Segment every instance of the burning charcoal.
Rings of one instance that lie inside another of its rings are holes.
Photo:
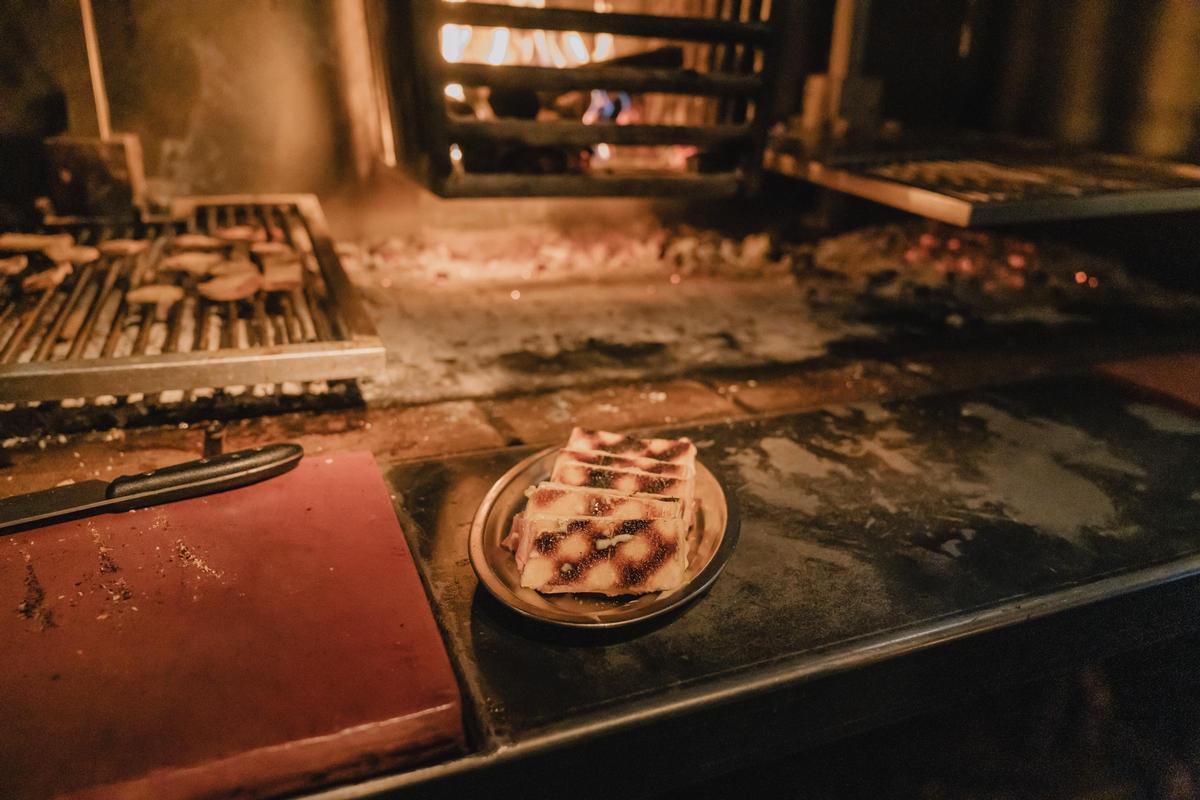
[[[302,263],[298,260],[289,260],[273,259],[264,263],[263,276],[263,287],[265,291],[289,291],[301,288],[303,284]]]
[[[216,237],[227,242],[260,242],[266,240],[266,234],[262,229],[248,225],[235,225],[218,229],[215,233]]]
[[[149,242],[144,240],[124,239],[114,239],[100,243],[99,248],[100,252],[106,255],[115,256],[135,256],[147,250],[149,246]]]
[[[8,232],[0,235],[0,250],[20,252],[33,252],[44,251],[48,248],[71,247],[74,243],[74,238],[69,234],[36,234]]]
[[[143,304],[153,304],[156,308],[156,319],[165,320],[172,305],[183,299],[184,293],[182,287],[166,284],[148,284],[129,291],[126,296],[127,302],[134,305]]]
[[[474,172],[483,173],[504,171],[501,161],[502,150],[496,143],[489,141],[477,141],[462,147],[462,166],[468,172]]]
[[[295,250],[289,245],[283,242],[275,241],[267,242],[256,242],[250,245],[250,252],[254,255],[262,257],[291,256],[295,256]]]
[[[196,276],[208,275],[211,269],[225,260],[220,253],[196,251],[187,251],[174,254],[163,259],[158,268],[159,272],[182,272]]]
[[[172,239],[171,246],[176,250],[217,250],[226,246],[226,242],[211,236],[200,234],[186,233],[178,235]]]
[[[73,270],[73,264],[64,262],[53,267],[27,276],[22,283],[22,289],[27,292],[50,290],[57,288]]]
[[[510,155],[508,161],[512,172],[523,174],[547,174],[576,173],[582,171],[582,162],[577,151],[554,147],[518,147]]]
[[[548,104],[562,119],[571,120],[580,120],[591,104],[591,95],[589,91],[572,90],[557,96]]]
[[[207,299],[220,302],[242,300],[252,296],[262,287],[262,278],[256,269],[224,275],[213,278],[201,284],[197,288],[200,294]]]
[[[540,103],[536,92],[526,89],[511,89],[493,88],[489,98],[490,104],[497,117],[503,117],[525,119],[531,120],[536,119],[540,107]]]
[[[689,168],[701,173],[712,173],[728,171],[738,168],[741,158],[741,151],[737,145],[715,145],[688,158]]]
[[[28,257],[24,255],[15,255],[5,258],[0,258],[0,276],[14,276],[25,270],[29,262]]]

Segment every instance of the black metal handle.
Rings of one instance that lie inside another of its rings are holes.
[[[117,507],[124,509],[136,508],[208,494],[251,484],[283,473],[294,467],[304,455],[301,445],[286,443],[263,446],[171,466],[145,473],[118,477],[110,483],[106,493],[108,498],[118,501]]]

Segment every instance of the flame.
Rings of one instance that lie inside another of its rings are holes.
[[[546,41],[551,63],[554,67],[560,69],[565,68],[569,65],[567,59],[557,42],[555,37],[547,37]]]
[[[680,171],[685,171],[688,166],[688,159],[699,154],[700,151],[698,147],[693,145],[674,145],[669,152],[669,164],[671,168]]]
[[[576,64],[584,64],[589,62],[590,58],[588,50],[580,33],[575,31],[570,31],[563,34],[563,41],[567,53]]]
[[[591,57],[593,61],[599,61],[611,58],[614,54],[615,44],[613,34],[605,32],[595,34]],[[593,10],[598,13],[606,13],[611,12],[613,8],[612,4],[606,0],[593,0]]]
[[[599,33],[595,36],[592,54],[592,60],[599,61],[608,59],[613,56],[615,44],[613,34],[609,33]]]
[[[593,124],[601,118],[604,113],[605,109],[611,107],[611,101],[609,100],[607,92],[597,89],[592,89],[590,95],[590,102],[589,106],[585,111],[582,117],[583,124]]]
[[[471,40],[473,30],[470,25],[459,25],[451,23],[445,23],[440,30],[441,50],[444,60],[450,63],[457,63],[462,60],[465,51]]]
[[[599,161],[607,161],[611,156],[611,149],[608,143],[597,143],[595,150],[595,158]]]
[[[453,83],[445,85],[444,92],[446,96],[451,98],[460,102],[465,102],[466,99],[464,87],[458,83]]]
[[[450,160],[456,164],[461,163],[463,157],[461,147],[456,143],[450,145],[449,150]]]
[[[494,30],[489,51],[485,59],[490,65],[500,65],[504,63],[506,56],[510,39],[510,32],[508,28],[504,27],[499,27]]]
[[[533,36],[528,33],[514,33],[513,40],[518,52],[519,62],[524,65],[528,65],[534,63],[535,51],[535,44]]]
[[[544,30],[534,30],[532,35],[538,62],[540,64],[546,64],[550,63],[550,58],[546,35]]]

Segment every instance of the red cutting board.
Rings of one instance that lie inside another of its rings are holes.
[[[297,792],[340,780],[446,757],[465,749],[459,690],[378,466],[370,454],[356,453],[303,460],[294,471],[251,487],[143,510],[95,517],[0,538],[0,797],[240,798]]]

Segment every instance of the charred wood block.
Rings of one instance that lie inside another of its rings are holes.
[[[531,120],[536,119],[540,108],[540,102],[536,92],[526,89],[500,88],[492,88],[489,100],[493,110],[498,117],[518,118]]]
[[[44,144],[49,164],[49,194],[55,213],[60,216],[75,216],[131,219],[136,217],[136,209],[144,203],[145,184],[141,146],[138,137],[132,134],[117,134],[108,140],[64,136],[47,139]]]

